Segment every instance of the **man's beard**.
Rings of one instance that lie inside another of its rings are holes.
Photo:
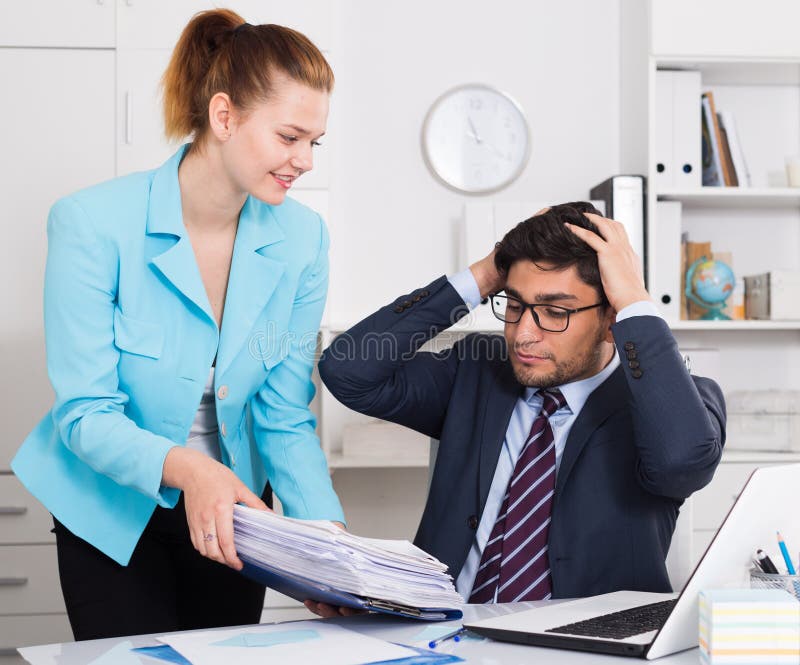
[[[556,360],[554,369],[548,373],[544,374],[539,370],[535,370],[525,366],[517,366],[512,361],[512,367],[517,381],[524,386],[533,388],[546,389],[567,384],[579,377],[588,377],[595,373],[591,370],[600,370],[605,338],[606,330],[599,330],[594,342],[584,354],[560,362]]]

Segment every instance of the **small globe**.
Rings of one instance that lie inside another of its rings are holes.
[[[695,268],[691,283],[692,292],[702,301],[711,305],[720,305],[732,294],[735,284],[735,277],[733,271],[726,263],[716,260],[709,260],[699,263]]]

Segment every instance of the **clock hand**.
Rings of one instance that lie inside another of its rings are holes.
[[[473,137],[478,144],[480,144],[483,142],[479,135],[471,118],[472,117],[468,115],[467,117],[469,125],[471,129],[471,133],[467,131],[467,134]]]
[[[496,154],[507,161],[511,161],[511,157],[505,153],[504,153],[492,143],[485,144]]]

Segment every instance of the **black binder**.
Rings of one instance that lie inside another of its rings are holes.
[[[625,226],[629,238],[634,249],[642,260],[642,265],[645,282],[647,287],[647,276],[648,258],[647,254],[646,179],[643,175],[615,175],[590,189],[590,198],[594,200],[602,200],[605,204],[605,216],[620,222]]]

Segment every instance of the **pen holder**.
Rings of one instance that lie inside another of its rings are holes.
[[[765,573],[755,569],[750,569],[750,588],[757,588],[780,589],[787,591],[800,601],[800,575],[776,574]]]

